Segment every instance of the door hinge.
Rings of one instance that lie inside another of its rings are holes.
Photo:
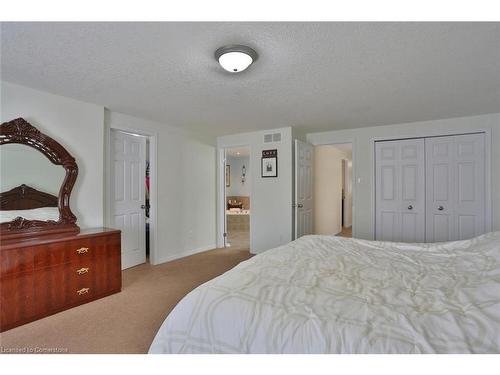
[[[223,237],[227,237],[227,233],[225,231],[223,234]]]

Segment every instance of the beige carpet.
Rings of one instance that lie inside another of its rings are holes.
[[[343,227],[341,232],[338,234],[336,235],[338,236],[351,238],[352,236],[352,227],[347,227],[349,228]]]
[[[212,250],[156,266],[145,264],[124,271],[122,292],[54,315],[13,329],[0,334],[0,345],[3,349],[18,348],[59,348],[61,352],[76,353],[146,353],[157,331],[164,319],[182,297],[199,285],[223,273],[252,255],[246,250],[238,250],[229,248]]]

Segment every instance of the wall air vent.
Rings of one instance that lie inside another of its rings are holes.
[[[281,133],[270,133],[268,134],[264,134],[264,143],[274,143],[281,142]]]

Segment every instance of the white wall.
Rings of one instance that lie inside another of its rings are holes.
[[[103,170],[104,107],[75,100],[1,81],[1,121],[3,122],[22,117],[40,130],[62,144],[75,158],[78,164],[79,172],[71,197],[71,209],[77,217],[77,224],[82,228],[103,226],[103,199],[104,195]]]
[[[374,186],[373,176],[374,158],[374,148],[373,143],[374,139],[417,137],[464,133],[491,129],[491,182],[492,200],[493,230],[500,230],[500,169],[500,113],[486,115],[401,124],[369,127],[354,129],[307,134],[307,140],[314,145],[340,143],[353,143],[353,172],[354,176],[353,195],[353,236],[360,238],[374,239],[374,206],[373,202]]]
[[[156,135],[158,205],[157,218],[157,238],[156,247],[158,251],[157,263],[163,262],[201,251],[216,248],[216,203],[215,176],[216,158],[215,139],[201,137],[174,127],[114,112],[106,111],[105,121],[107,129],[114,128],[146,135]],[[106,213],[110,209],[106,204]]]
[[[76,159],[79,169],[79,174],[71,198],[71,207],[78,220],[78,225],[83,228],[104,226],[107,205],[105,201],[105,145],[107,134],[105,127],[123,127],[157,134],[158,178],[158,214],[157,247],[159,251],[157,262],[163,262],[196,252],[214,248],[216,240],[215,139],[202,137],[170,126],[112,112],[105,111],[104,107],[59,96],[1,81],[1,118],[2,122],[22,117],[63,145]]]
[[[313,192],[314,202],[313,228],[314,234],[335,235],[342,231],[342,184],[343,180],[342,171],[342,160],[347,158],[347,155],[343,152],[330,145],[320,145],[314,147],[314,165],[313,178],[314,194]]]
[[[227,158],[226,164],[230,165],[230,186],[226,190],[226,196],[250,196],[251,192],[250,190],[252,175],[250,168],[249,162],[250,158],[247,156],[236,157],[232,156]],[[246,177],[244,183],[241,182],[242,170],[243,165],[246,169]]]
[[[250,167],[253,172],[249,180],[251,192],[250,241],[250,252],[255,253],[260,253],[271,248],[288,243],[292,238],[292,128],[285,128],[217,137],[217,144],[219,149],[241,146],[250,146]],[[269,149],[278,149],[278,178],[261,178],[261,161],[262,151]],[[218,188],[218,245],[222,242],[221,234],[224,215],[223,208],[223,198],[221,186],[224,174],[221,153],[218,152],[218,176],[217,180]],[[264,134],[282,132],[282,142],[265,144],[263,140]]]

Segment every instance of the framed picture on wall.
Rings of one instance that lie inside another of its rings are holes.
[[[230,187],[230,165],[226,165],[225,168],[225,181],[226,187]]]
[[[273,150],[262,150],[261,173],[261,177],[265,178],[270,177],[278,177],[278,167],[277,150],[275,149]]]

